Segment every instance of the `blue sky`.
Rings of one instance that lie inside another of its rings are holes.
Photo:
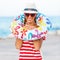
[[[36,5],[39,11],[47,15],[56,15],[54,16],[59,15],[60,15],[60,6],[59,8],[60,4],[60,0],[0,0],[0,16],[15,16],[20,14],[22,9],[23,9],[25,4],[29,2],[33,2],[37,4]]]

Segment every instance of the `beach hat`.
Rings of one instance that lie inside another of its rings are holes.
[[[23,13],[38,13],[38,9],[37,11],[36,6],[34,3],[27,3],[23,11]]]

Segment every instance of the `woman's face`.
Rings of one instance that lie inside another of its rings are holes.
[[[33,22],[34,24],[35,20],[34,22],[36,15],[35,13],[31,14],[33,13],[29,14],[31,13],[25,13],[26,22],[28,23],[32,23]]]

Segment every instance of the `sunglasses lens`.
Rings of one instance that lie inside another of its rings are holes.
[[[26,14],[24,15],[28,17],[29,15],[30,14]]]
[[[34,17],[35,15],[36,14],[31,14],[31,17]]]
[[[34,15],[36,14],[30,14],[26,13],[25,16],[29,17],[29,15],[32,17],[36,16]]]

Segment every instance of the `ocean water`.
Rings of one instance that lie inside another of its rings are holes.
[[[0,17],[0,37],[4,37],[8,36],[11,32],[10,29],[10,25],[14,17]]]
[[[0,37],[7,37],[10,33],[11,35],[10,27],[11,21],[15,18],[13,17],[0,17]],[[60,29],[60,16],[49,16],[50,22],[51,20],[52,26],[51,31]]]

